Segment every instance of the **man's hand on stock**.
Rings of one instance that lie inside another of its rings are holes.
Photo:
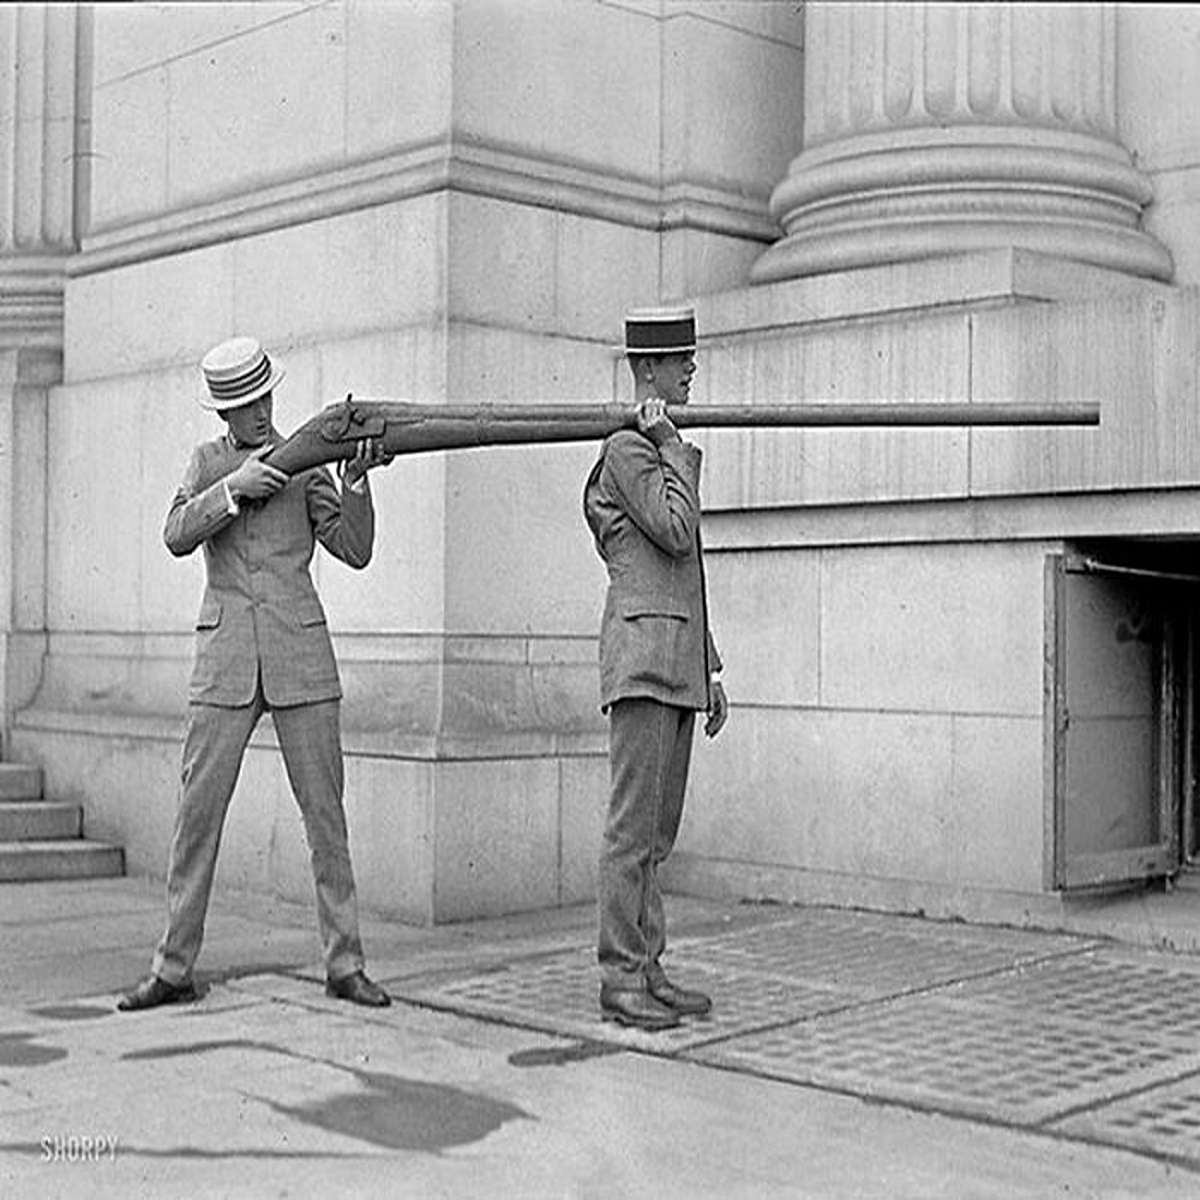
[[[253,450],[240,466],[225,479],[234,500],[259,500],[268,498],[280,490],[288,481],[288,474],[259,460],[273,447],[267,444]]]

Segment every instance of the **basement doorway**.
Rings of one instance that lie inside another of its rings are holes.
[[[1200,542],[1107,542],[1078,546],[1047,558],[1046,689],[1047,838],[1046,885],[1059,891],[1125,887],[1174,878],[1195,863],[1200,849],[1200,819],[1196,800],[1198,651],[1200,647]]]

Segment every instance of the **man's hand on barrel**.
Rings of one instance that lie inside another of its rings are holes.
[[[667,415],[665,401],[657,396],[643,400],[638,406],[637,417],[638,430],[660,447],[668,442],[680,440],[678,431]]]

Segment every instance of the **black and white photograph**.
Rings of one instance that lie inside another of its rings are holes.
[[[1200,5],[947,0],[28,0],[0,4],[0,1195],[38,1200],[395,1200],[1195,1200],[1200,1173]]]

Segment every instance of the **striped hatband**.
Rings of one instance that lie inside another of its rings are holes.
[[[208,394],[199,400],[205,408],[219,411],[247,404],[272,390],[285,373],[283,367],[272,362],[256,339],[249,337],[234,337],[217,345],[206,354],[201,365]]]

